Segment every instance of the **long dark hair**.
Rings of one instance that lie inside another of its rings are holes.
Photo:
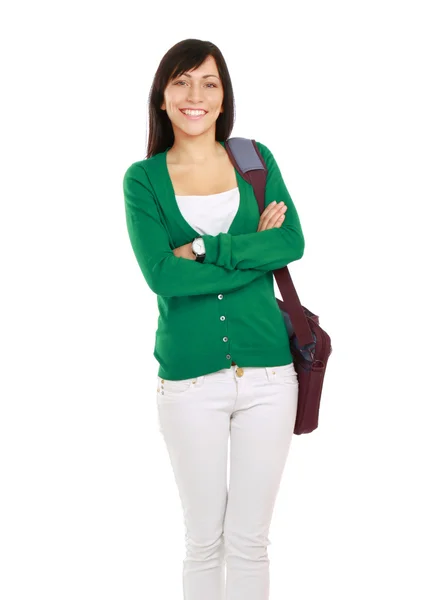
[[[162,59],[155,74],[149,95],[149,109],[148,138],[146,159],[156,154],[164,151],[174,143],[174,135],[172,125],[166,111],[161,109],[164,98],[164,90],[171,78],[174,78],[201,65],[210,54],[216,62],[223,88],[224,95],[223,100],[223,112],[220,113],[216,122],[215,140],[224,141],[228,139],[232,131],[235,118],[235,111],[233,90],[231,80],[225,60],[221,52],[215,44],[197,39],[186,39],[172,46]]]

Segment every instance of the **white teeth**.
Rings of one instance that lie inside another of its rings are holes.
[[[185,114],[192,116],[196,116],[205,114],[205,111],[187,110],[183,111],[181,111]]]

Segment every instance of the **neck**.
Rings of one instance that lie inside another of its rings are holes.
[[[223,156],[225,152],[221,144],[212,137],[211,138],[200,136],[197,137],[193,136],[185,139],[175,139],[174,143],[168,153],[168,158],[172,156],[172,162],[176,164],[189,165],[201,165],[210,162]]]

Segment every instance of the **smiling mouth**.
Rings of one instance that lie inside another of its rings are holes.
[[[187,118],[191,120],[197,120],[203,118],[207,113],[207,111],[202,112],[204,113],[194,114],[187,114],[182,110],[180,108],[180,112]]]

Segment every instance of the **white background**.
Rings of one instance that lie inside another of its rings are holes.
[[[324,384],[318,430],[308,435],[294,436],[270,531],[271,600],[339,600],[441,599],[441,357],[440,230],[442,135],[441,47],[439,2],[369,1],[239,3],[59,2],[21,3],[2,8],[0,38],[2,54],[0,255],[1,259],[0,588],[1,600],[180,600],[185,531],[180,502],[156,413],[157,363],[153,354],[157,315],[156,297],[144,281],[131,248],[125,224],[122,177],[129,164],[145,157],[147,137],[147,100],[154,73],[163,55],[175,42],[192,37],[213,41],[225,56],[233,82],[237,112],[233,136],[252,137],[272,149],[298,211],[306,240],[304,257],[288,266],[303,304],[318,315],[334,346]]]

